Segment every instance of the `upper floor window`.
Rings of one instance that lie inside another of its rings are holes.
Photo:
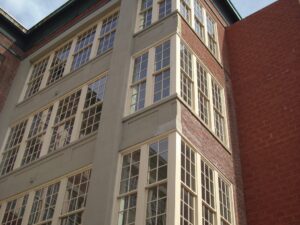
[[[141,19],[141,28],[143,29],[151,25],[152,21],[152,12],[153,0],[142,0],[140,13]]]
[[[190,0],[180,0],[180,12],[181,14],[188,23],[192,22],[191,21],[191,13],[190,4]]]
[[[53,60],[51,65],[50,72],[47,83],[47,85],[49,85],[62,77],[64,73],[67,60],[70,52],[71,46],[71,42],[65,45],[55,52]]]
[[[134,70],[133,75],[131,88],[132,92],[131,97],[131,112],[134,112],[140,109],[144,108],[145,102],[146,86],[146,82],[148,63],[148,52],[140,56],[135,59],[134,66]]]
[[[205,39],[205,34],[204,17],[204,10],[201,4],[200,4],[199,0],[194,0],[194,5],[195,23],[195,30],[199,37],[204,41]]]
[[[110,16],[103,21],[102,27],[100,33],[100,41],[98,51],[98,55],[102,54],[112,49],[115,37],[117,22],[118,20],[119,14],[117,11],[116,13]]]
[[[220,207],[221,217],[221,224],[224,225],[228,225],[232,223],[231,202],[230,186],[221,178],[220,177],[218,178],[219,188]]]
[[[90,29],[82,34],[78,37],[74,52],[73,56],[73,60],[71,70],[74,70],[78,68],[89,60],[91,52],[92,46],[94,39],[96,31],[96,26],[95,26]]]
[[[27,89],[25,94],[25,98],[31,97],[33,95],[39,91],[41,83],[42,83],[43,77],[45,73],[48,64],[49,58],[50,57],[47,57],[34,65],[29,81],[27,85]]]
[[[163,1],[159,1],[159,19],[161,19],[165,17],[171,13],[172,7],[172,0],[161,0]]]
[[[216,22],[209,16],[207,16],[207,24],[208,42],[208,46],[211,52],[216,56],[217,56],[217,43],[216,26]]]
[[[201,66],[199,62],[197,62],[197,72],[198,100],[198,113],[200,117],[201,120],[207,125],[209,125],[209,116],[210,106],[208,88],[208,76],[206,70]]]

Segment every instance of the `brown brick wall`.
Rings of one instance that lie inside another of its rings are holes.
[[[300,219],[300,94],[300,6],[298,0],[280,0],[269,7],[237,23],[229,28],[226,33],[230,58],[231,77],[236,108],[243,174],[245,200],[246,204],[247,220],[249,225],[300,225]]]
[[[22,57],[22,52],[15,46],[14,45],[11,40],[2,34],[0,32],[0,112],[1,112],[12,83],[17,71],[20,61],[21,60],[17,57]]]

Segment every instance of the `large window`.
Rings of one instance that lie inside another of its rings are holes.
[[[44,141],[44,137],[46,133],[46,131],[48,127],[49,121],[53,107],[51,106],[45,110],[38,113],[34,115],[28,137],[24,154],[22,161],[22,165],[25,165],[39,158],[42,147]]]
[[[231,206],[231,200],[230,187],[223,179],[219,177],[218,179],[219,187],[220,208],[221,216],[221,225],[228,225],[232,223]]]
[[[121,175],[119,203],[119,220],[118,225],[134,225],[135,223],[136,212],[137,200],[137,193],[139,173],[140,163],[140,149],[133,152],[123,156],[122,169]]]
[[[73,59],[72,66],[71,70],[74,70],[78,68],[89,60],[91,52],[92,46],[94,39],[96,31],[96,26],[93,27],[82,34],[78,37],[77,42],[75,47]]]
[[[42,80],[46,70],[47,64],[48,66],[49,57],[46,57],[46,58],[35,64],[32,71],[29,81],[27,85],[27,90],[25,94],[25,98],[26,98],[30,97],[39,91]]]
[[[47,85],[49,85],[62,77],[64,73],[66,64],[70,52],[71,44],[72,44],[70,41],[69,43],[65,45],[55,52],[55,54],[51,65],[50,72],[47,83]]]
[[[28,225],[41,224],[45,225],[46,224],[51,224],[51,220],[53,217],[56,204],[57,200],[60,184],[59,182],[48,186],[48,187],[37,190],[35,193],[34,199],[29,218]]]
[[[3,175],[13,170],[17,156],[19,151],[20,145],[23,139],[24,134],[27,123],[27,120],[25,120],[12,127],[7,141],[5,147],[3,154],[2,159],[0,166],[0,171],[1,175]]]
[[[180,56],[180,66],[181,70],[180,74],[181,78],[181,96],[184,101],[190,106],[192,106],[192,101],[193,101],[192,97],[193,93],[193,83],[192,64],[192,56],[188,49],[187,48],[183,43],[181,43]]]
[[[217,49],[217,41],[216,28],[216,24],[214,20],[209,16],[207,16],[207,24],[208,42],[208,46],[213,55],[217,56],[218,52]]]
[[[4,215],[2,221],[1,225],[21,225],[23,220],[24,214],[26,207],[28,199],[28,194],[26,194],[26,195],[22,197],[8,202],[6,207]]]
[[[73,131],[73,127],[78,106],[81,90],[78,91],[63,99],[59,102],[57,113],[55,120],[55,124],[53,128],[53,132],[52,136],[49,150],[50,152],[62,147],[70,143],[72,131]]]
[[[204,17],[204,10],[199,0],[194,0],[194,5],[195,23],[195,30],[199,37],[204,41],[205,39],[205,34]]]
[[[180,0],[180,12],[181,14],[188,23],[192,22],[191,21],[191,11],[190,6],[191,2],[190,1],[192,0]]]
[[[91,170],[87,170],[79,174],[72,176],[68,178],[67,186],[65,194],[64,201],[62,209],[61,220],[60,225],[81,225],[82,223],[82,217],[86,204],[87,196],[88,192],[91,173]]]
[[[140,109],[144,108],[145,103],[146,87],[146,82],[148,63],[148,52],[140,56],[135,59],[134,65],[134,69],[131,88],[132,93],[131,96],[131,112],[134,112]]]
[[[165,17],[171,13],[172,7],[172,0],[163,0],[159,1],[159,19],[161,19]]]
[[[116,13],[112,15],[105,19],[104,20],[101,28],[100,35],[100,42],[98,50],[98,55],[102,54],[108,51],[113,48],[113,45],[115,37],[116,29],[119,13],[120,12],[116,12]]]
[[[209,102],[208,83],[208,77],[207,72],[199,62],[197,62],[197,72],[198,100],[198,113],[201,120],[207,125],[209,125]]]
[[[155,71],[154,78],[155,82],[154,83],[154,97],[153,102],[155,102],[160,100],[170,95],[170,41],[167,41],[162,44],[156,47],[155,50]]]
[[[81,128],[80,133],[81,137],[89,134],[95,131],[97,131],[100,123],[102,110],[103,101],[107,77],[105,76],[100,79],[96,81],[89,85],[88,84],[88,89],[85,101],[83,112],[83,116]]]

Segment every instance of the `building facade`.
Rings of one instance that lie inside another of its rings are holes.
[[[235,27],[243,27],[238,14],[229,1],[179,0],[72,0],[66,4],[28,31],[12,32],[11,21],[2,21],[6,37],[13,37],[17,46],[24,52],[14,69],[18,72],[7,75],[13,82],[0,115],[0,141],[1,145],[0,166],[0,220],[2,225],[80,225],[180,225],[246,225],[246,208],[250,208],[247,200],[245,207],[240,153],[245,147],[239,143],[241,124],[237,115],[242,99],[235,100],[235,87],[239,70],[233,68],[241,63],[235,56]],[[5,20],[10,17],[3,14]]]

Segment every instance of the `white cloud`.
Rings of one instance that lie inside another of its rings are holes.
[[[271,4],[277,0],[232,0],[230,1],[234,4],[238,11],[242,16],[243,17],[245,17]]]
[[[68,0],[0,0],[0,7],[6,11],[11,15],[26,28],[30,28],[52,12],[67,1]]]

